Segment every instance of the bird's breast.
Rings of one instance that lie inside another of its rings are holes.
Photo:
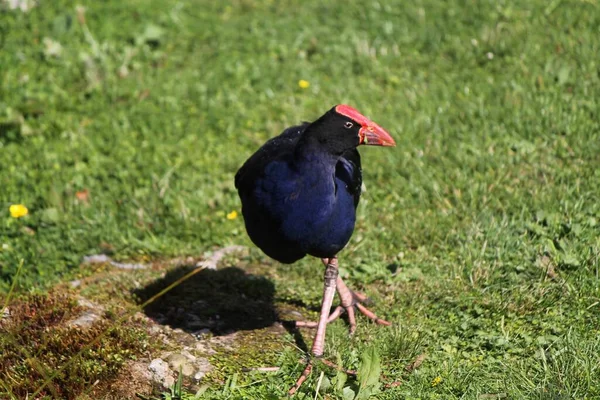
[[[257,186],[256,196],[264,207],[265,211],[273,218],[286,225],[295,224],[302,224],[312,227],[320,221],[325,220],[334,207],[336,191],[333,175],[324,174],[320,171],[298,171],[292,168],[285,163],[272,163],[265,171],[264,175]]]
[[[353,198],[347,191],[345,183],[335,178],[333,168],[329,172],[325,167],[297,170],[284,163],[273,163],[266,170],[255,190],[255,198],[267,220],[275,222],[271,229],[274,234],[282,235],[287,241],[296,243],[307,253],[323,257],[332,256],[345,246],[354,229],[355,213]]]

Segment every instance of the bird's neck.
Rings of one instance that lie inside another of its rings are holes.
[[[323,147],[317,137],[305,136],[297,143],[294,153],[294,163],[299,166],[304,166],[307,164],[317,164],[324,168],[330,167],[333,170],[340,156],[336,154],[332,154],[327,148]]]
[[[326,137],[323,132],[326,132],[326,128],[320,119],[308,126],[297,143],[294,153],[295,160],[298,162],[313,162],[326,163],[335,166],[340,155],[333,151],[332,150],[326,141]]]

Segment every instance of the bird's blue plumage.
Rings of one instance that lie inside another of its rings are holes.
[[[361,178],[359,151],[353,148],[346,150],[340,155],[334,155],[314,143],[308,143],[302,139],[309,123],[287,129],[279,136],[265,143],[238,171],[235,181],[242,203],[242,211],[248,233],[253,242],[269,256],[284,263],[291,263],[309,254],[317,257],[326,258],[335,256],[348,242],[354,229],[356,208],[360,196]]]

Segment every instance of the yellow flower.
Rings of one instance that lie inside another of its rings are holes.
[[[13,218],[19,218],[24,216],[28,214],[28,209],[22,204],[12,204],[9,209],[10,213]]]
[[[237,211],[234,210],[232,211],[226,215],[226,217],[228,220],[232,220],[236,219],[238,215]]]
[[[298,85],[301,89],[305,89],[309,87],[310,85],[310,83],[306,80],[300,80],[298,81]]]
[[[438,385],[442,382],[442,380],[441,376],[436,376],[438,377],[434,378],[431,384],[432,387],[434,387]]]

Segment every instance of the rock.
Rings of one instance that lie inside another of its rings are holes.
[[[177,372],[181,371],[184,376],[191,376],[194,372],[194,368],[189,359],[185,356],[179,353],[173,353],[168,356],[167,360],[172,370]]]
[[[213,349],[208,341],[200,341],[196,343],[195,348],[198,351],[206,355],[213,355],[217,352]]]
[[[95,322],[101,319],[104,312],[104,307],[98,304],[94,303],[84,297],[80,297],[76,300],[79,306],[87,308],[87,310],[77,317],[67,322],[67,326],[75,326],[83,328],[88,328],[92,326]]]
[[[130,363],[129,361],[129,370],[130,374],[140,379],[136,379],[138,380],[151,380],[152,378],[152,374],[149,368],[146,367],[143,362],[135,362],[131,361]]]
[[[104,254],[98,254],[96,255],[84,256],[82,262],[92,264],[104,263],[108,263],[117,268],[122,269],[130,270],[143,269],[147,268],[147,266],[142,264],[136,263],[121,263],[113,261],[111,258]]]
[[[169,387],[173,385],[175,381],[172,372],[169,368],[169,365],[163,360],[159,358],[152,360],[148,368],[148,369],[152,375],[152,380],[160,384],[164,387]]]
[[[196,373],[194,375],[194,379],[197,381],[201,380],[204,376],[214,368],[206,358],[201,358],[197,359],[195,364],[198,369]]]
[[[111,261],[110,257],[104,254],[97,254],[99,255],[95,255],[85,256],[83,258],[83,262],[86,263],[92,263],[90,264],[99,263],[106,263]]]
[[[177,328],[168,333],[170,337],[170,338],[176,342],[180,344],[180,346],[187,346],[191,347],[192,346],[196,343],[196,339],[190,334],[178,328]]]
[[[202,371],[198,371],[194,376],[194,378],[196,381],[200,381],[206,374],[206,373]]]
[[[153,335],[162,333],[162,330],[160,326],[158,325],[151,325],[149,329],[149,333]]]
[[[211,344],[222,348],[227,351],[233,351],[234,349],[234,344],[236,339],[238,335],[238,332],[236,332],[226,335],[222,335],[211,339]]]
[[[196,263],[196,267],[202,267],[208,269],[216,270],[218,262],[225,256],[230,253],[245,250],[243,246],[232,245],[220,249],[216,251],[210,255],[205,253],[205,259]]]
[[[194,368],[191,364],[187,363],[181,367],[181,372],[184,376],[189,377],[193,375],[194,373]]]
[[[103,307],[98,305],[83,297],[79,297],[77,300],[78,305],[82,307],[91,308],[89,309],[102,308],[103,310]]]
[[[95,322],[102,318],[95,311],[91,310],[86,312],[78,317],[68,322],[66,326],[72,326],[70,327],[77,326],[83,328],[88,328],[92,326]]]
[[[177,369],[183,364],[187,362],[187,358],[183,355],[179,353],[170,353],[172,354],[168,355],[166,360],[172,368]]]
[[[202,329],[201,329],[192,333],[192,335],[199,339],[201,339],[205,336],[207,336],[211,334],[211,333],[210,329],[206,328]]]
[[[143,313],[138,311],[133,316],[136,320],[141,321],[148,323],[150,323],[152,320],[147,315]]]
[[[111,261],[111,265],[117,268],[122,269],[129,270],[146,269],[147,267],[148,266],[138,263],[118,263],[120,262]]]
[[[189,360],[193,362],[196,361],[197,357],[191,354],[188,349],[189,349],[189,347],[182,349],[181,354],[183,355]]]
[[[107,399],[126,399],[151,398],[153,387],[152,375],[148,368],[148,361],[133,361],[129,360],[119,372],[117,377],[109,383],[106,383],[109,389],[110,393],[100,397]],[[79,398],[86,399],[96,399],[100,398],[96,392],[92,391],[86,396],[84,395]]]
[[[80,286],[81,284],[81,280],[77,279],[77,280],[70,281],[69,284],[71,287],[72,288],[76,288]]]

